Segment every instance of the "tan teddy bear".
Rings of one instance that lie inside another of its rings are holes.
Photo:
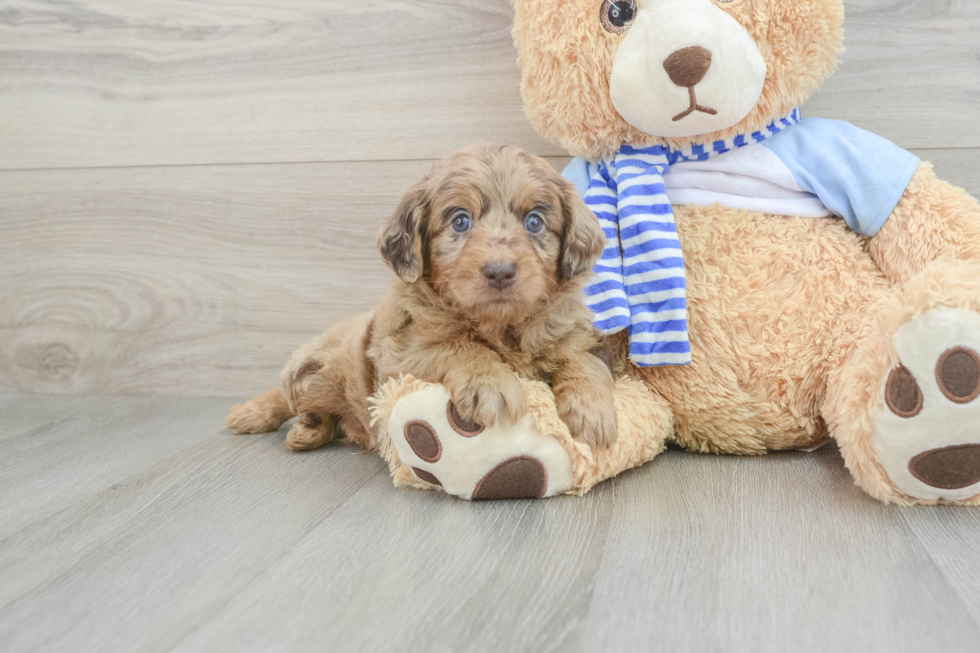
[[[376,396],[375,419],[397,483],[442,489],[465,498],[539,496],[586,491],[597,482],[654,457],[668,440],[696,452],[747,454],[812,447],[832,436],[859,486],[882,502],[980,504],[980,205],[965,192],[937,179],[930,166],[882,139],[841,122],[802,118],[798,108],[834,70],[842,36],[843,0],[513,0],[525,111],[537,130],[579,158],[566,170],[604,226],[610,244],[587,295],[599,328],[609,333],[618,351],[620,434],[616,446],[594,452],[572,440],[556,416],[547,386],[527,383],[531,412],[518,427],[463,435],[447,420],[445,389],[411,379],[393,380]],[[419,459],[416,448],[437,439],[442,457],[434,462]]]

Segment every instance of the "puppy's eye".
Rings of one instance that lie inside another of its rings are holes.
[[[472,225],[471,217],[468,211],[460,210],[454,213],[451,219],[451,223],[454,231],[462,233],[470,230]]]
[[[542,229],[544,225],[544,220],[540,213],[536,211],[531,211],[526,215],[525,222],[525,226],[526,230],[532,233],[539,233]]]
[[[626,0],[622,1],[604,0],[600,9],[600,20],[603,27],[606,31],[616,34],[621,34],[628,30],[632,23],[635,17],[637,8],[635,0]]]

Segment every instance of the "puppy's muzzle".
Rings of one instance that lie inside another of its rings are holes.
[[[502,290],[514,284],[517,276],[517,263],[494,261],[486,264],[483,268],[482,272],[489,286],[498,290]]]

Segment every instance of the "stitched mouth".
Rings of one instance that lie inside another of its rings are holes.
[[[674,117],[673,120],[675,122],[679,121],[696,112],[700,112],[712,115],[717,115],[717,110],[708,107],[702,106],[697,103],[695,87],[694,85],[688,87],[689,92],[690,104],[688,109]]]

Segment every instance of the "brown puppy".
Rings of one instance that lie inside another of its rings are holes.
[[[550,164],[517,148],[480,145],[463,150],[438,163],[420,182],[408,190],[378,236],[380,253],[398,277],[389,294],[373,312],[348,319],[298,350],[283,370],[281,386],[230,410],[226,426],[239,434],[273,431],[294,415],[300,418],[287,437],[287,445],[296,450],[314,449],[332,440],[339,428],[351,442],[372,450],[379,444],[370,424],[368,399],[387,378],[405,373],[446,386],[462,418],[487,426],[499,419],[512,424],[526,412],[526,399],[516,374],[552,384],[559,413],[574,435],[591,444],[609,444],[616,439],[616,418],[613,402],[614,381],[607,365],[590,352],[599,342],[582,295],[583,282],[603,251],[605,239],[596,219],[572,184],[561,178]]]

